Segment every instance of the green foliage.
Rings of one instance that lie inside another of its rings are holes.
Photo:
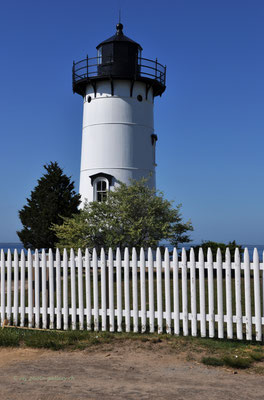
[[[222,358],[216,357],[203,357],[201,361],[206,365],[215,366],[221,366],[225,365],[234,368],[245,369],[250,367],[252,363],[252,359],[248,357],[230,356],[226,356]],[[261,360],[256,360],[259,361]]]
[[[255,361],[263,361],[264,359],[264,353],[262,351],[258,350],[257,352],[257,350],[255,351],[250,354],[251,358]]]
[[[224,364],[223,360],[216,357],[203,357],[201,361],[202,361],[203,364],[213,366],[223,366]]]
[[[78,249],[108,247],[114,248],[119,247],[123,249],[127,247],[139,249],[141,247],[156,247],[161,240],[167,240],[174,245],[181,243],[190,241],[187,232],[193,230],[191,222],[183,223],[180,212],[181,204],[173,208],[173,203],[165,199],[163,193],[149,188],[146,184],[147,180],[143,179],[139,181],[132,180],[130,185],[119,182],[119,186],[113,191],[109,192],[106,201],[102,202],[95,202],[87,203],[82,211],[77,215],[72,218],[64,218],[64,225],[54,225],[54,230],[59,240],[58,245],[59,248],[71,248]]]
[[[234,368],[244,369],[249,368],[252,363],[252,359],[248,357],[231,356],[227,356],[223,358],[223,361],[225,365]]]
[[[234,258],[235,249],[238,248],[241,255],[242,251],[242,246],[237,244],[235,241],[231,242],[227,244],[210,241],[203,241],[201,245],[195,246],[193,247],[195,254],[196,259],[198,259],[199,250],[200,246],[203,250],[205,256],[206,256],[208,248],[211,248],[213,257],[213,259],[216,259],[217,249],[219,248],[221,252],[222,258],[225,259],[225,253],[227,248],[229,248],[232,258]]]
[[[73,350],[77,349],[81,350],[91,346],[108,343],[111,341],[120,340],[120,337],[116,337],[108,332],[100,332],[74,331],[58,331],[50,330],[42,331],[31,329],[29,330],[25,329],[4,327],[6,328],[0,328],[0,346],[6,347],[9,346],[15,347],[22,345],[33,348],[41,348],[53,350],[73,349]]]
[[[17,331],[14,331],[10,332],[10,330],[4,328],[0,328],[0,346],[7,347],[14,347],[19,346],[19,342],[20,340],[19,335]]]
[[[74,214],[79,212],[78,207],[80,203],[80,195],[74,191],[74,182],[70,182],[70,177],[66,176],[56,162],[44,165],[46,172],[38,181],[38,184],[31,193],[30,198],[27,198],[27,203],[19,212],[20,219],[23,225],[23,229],[17,233],[25,248],[54,248],[57,240],[55,233],[50,228],[53,223],[59,225],[63,223],[63,217],[70,217]]]

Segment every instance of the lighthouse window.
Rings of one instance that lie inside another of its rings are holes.
[[[101,202],[106,200],[108,189],[109,191],[109,184],[107,179],[103,178],[98,178],[98,179],[94,181],[94,200],[97,201]]]
[[[137,98],[139,102],[142,102],[143,99],[141,95],[138,95]]]
[[[88,96],[88,103],[90,103],[92,99],[91,96]]]
[[[141,65],[141,62],[142,52],[139,48],[138,53],[138,64]]]
[[[97,53],[98,60],[98,64],[102,64],[102,48],[101,46],[98,50],[98,55]]]
[[[151,140],[153,148],[153,162],[155,166],[157,165],[156,162],[156,143],[158,139],[157,135],[156,134],[152,134],[151,136]]]

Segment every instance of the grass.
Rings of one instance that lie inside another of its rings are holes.
[[[19,330],[10,330],[12,329],[7,330],[2,328],[0,330],[0,346],[5,347],[16,347],[20,345],[20,335],[18,331]]]
[[[249,357],[228,356],[222,358],[214,357],[203,357],[201,361],[206,365],[213,366],[226,366],[238,369],[245,369],[250,367],[253,361],[253,359]]]
[[[215,366],[223,366],[224,364],[223,360],[220,359],[216,357],[203,357],[201,361],[206,365]]]
[[[264,353],[259,350],[255,350],[255,351],[251,353],[251,358],[255,361],[263,361],[264,359]]]
[[[264,359],[264,348],[262,344],[250,343],[234,341],[222,341],[212,340],[210,344],[209,341],[211,340],[205,339],[207,343],[206,344],[207,349],[211,353],[215,353],[215,356],[204,357],[200,360],[206,365],[215,366],[227,366],[233,368],[244,369],[252,367],[257,362],[262,362]]]
[[[225,365],[234,368],[244,369],[249,368],[253,361],[250,357],[229,356],[227,356],[223,358],[223,360]]]
[[[172,355],[184,357],[186,361],[193,361],[210,366],[219,367],[226,367],[234,369],[249,369],[253,372],[264,375],[264,344],[255,342],[209,339],[168,335],[164,334],[160,335],[156,334],[115,333],[87,331],[53,331],[49,330],[45,331],[3,327],[5,328],[0,328],[0,346],[5,347],[26,347],[68,351],[77,350],[83,350],[89,348],[107,349],[108,352],[117,344],[135,342],[140,347],[148,351],[161,351],[165,348]]]
[[[44,348],[54,350],[58,350],[69,349],[67,350],[83,349],[94,345],[106,343],[110,341],[112,335],[110,333],[79,331],[52,331],[48,330],[46,331],[22,329],[18,328],[10,328],[6,327],[4,328],[0,328],[0,346],[5,347],[10,346],[14,347],[23,346],[34,348]]]

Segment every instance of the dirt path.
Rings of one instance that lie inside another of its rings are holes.
[[[185,361],[186,355],[173,353],[165,346],[157,346],[151,350],[147,343],[126,342],[113,344],[81,351],[65,351],[55,352],[48,350],[24,349],[0,349],[0,400],[62,400],[101,399],[153,399],[202,400],[206,399],[237,400],[264,399],[264,377],[239,371],[235,375],[233,370],[216,369],[199,364],[194,361]]]

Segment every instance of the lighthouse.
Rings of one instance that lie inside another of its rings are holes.
[[[106,198],[107,192],[115,187],[119,181],[129,184],[132,179],[148,178],[148,186],[155,189],[155,173],[156,161],[155,157],[157,136],[154,130],[154,120],[153,116],[154,100],[156,96],[161,96],[166,87],[166,67],[160,64],[157,59],[153,60],[142,58],[142,46],[124,35],[122,23],[117,23],[116,28],[116,33],[108,39],[100,43],[97,47],[97,57],[87,58],[73,63],[72,78],[73,92],[83,96],[83,116],[81,162],[80,175],[80,191],[82,203],[86,201],[102,201]]]

